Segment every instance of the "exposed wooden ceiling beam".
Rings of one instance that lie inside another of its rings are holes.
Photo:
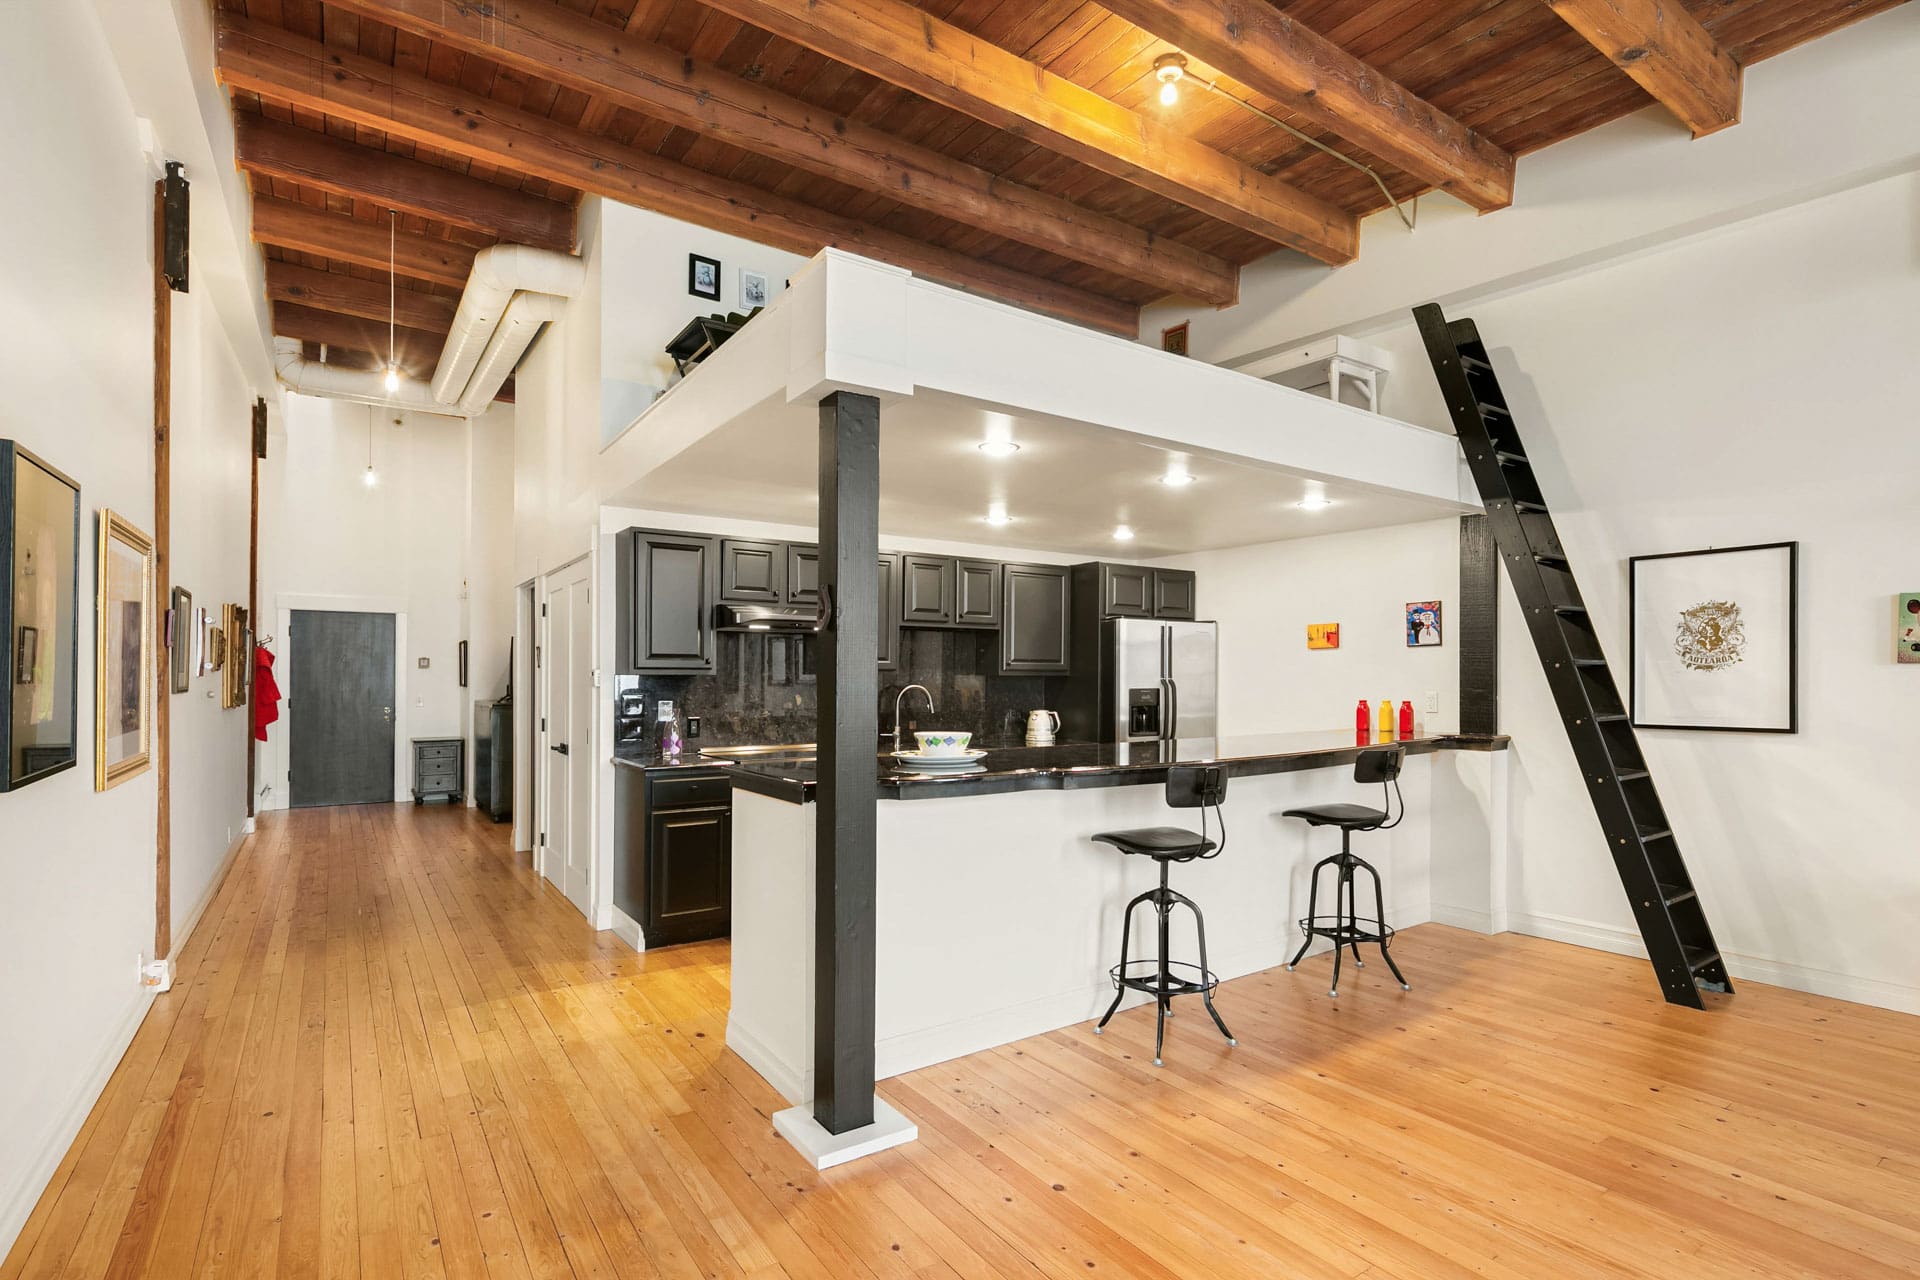
[[[256,242],[382,270],[389,264],[389,229],[383,222],[375,223],[256,193],[253,202],[252,237]],[[401,275],[414,279],[462,287],[470,275],[476,249],[442,240],[401,231],[394,240],[394,268]]]
[[[274,334],[364,353],[384,365],[388,349],[387,323],[347,316],[297,304],[277,302],[272,306]],[[394,348],[403,372],[410,378],[431,378],[446,336],[402,327],[394,334]]]
[[[1279,244],[1335,265],[1353,260],[1358,248],[1357,220],[1348,212],[1238,162],[1155,119],[1130,110],[930,14],[905,0],[702,0],[711,7],[843,63]]]
[[[1138,309],[1131,303],[1042,279],[664,159],[434,81],[275,28],[222,13],[217,18],[217,71],[223,82],[280,102],[330,114],[433,146],[805,255],[829,245],[885,261],[936,279],[1127,336],[1138,335]]]
[[[341,273],[317,270],[285,262],[271,261],[266,264],[267,295],[272,301],[294,303],[318,309],[385,323],[389,314],[389,290],[387,282],[364,280]],[[399,326],[443,334],[449,331],[458,301],[450,297],[423,293],[410,289],[397,289],[392,294],[393,314]]]
[[[1179,48],[1374,156],[1484,211],[1511,205],[1514,185],[1514,156],[1264,0],[1098,0],[1103,7]]]
[[[1237,298],[1238,269],[1220,259],[1057,197],[1012,182],[934,149],[916,145],[630,34],[552,3],[492,4],[483,9],[431,0],[328,0],[332,9],[364,15],[441,44],[609,101],[613,104],[932,213],[1169,292],[1220,304]]]
[[[243,169],[325,191],[366,199],[389,208],[485,232],[507,241],[567,252],[573,250],[575,210],[570,206],[467,176],[454,171],[253,114],[236,114],[236,159]]]
[[[1545,0],[1546,4],[1699,137],[1739,122],[1742,79],[1740,64],[1725,51],[1678,0]]]

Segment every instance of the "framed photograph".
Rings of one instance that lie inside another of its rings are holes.
[[[458,660],[458,687],[463,688],[468,687],[468,643],[465,639],[458,642],[457,656]]]
[[[113,512],[100,510],[97,610],[95,789],[102,792],[144,771],[150,763],[152,651],[157,630],[153,592],[153,551],[151,538]]]
[[[79,484],[10,440],[0,440],[0,793],[75,766],[77,758],[80,567],[82,563]]]
[[[740,280],[740,294],[742,310],[746,310],[767,305],[769,298],[769,289],[768,278],[764,273],[742,270]]]
[[[191,593],[183,587],[173,587],[171,593],[171,606],[168,616],[167,640],[170,668],[170,688],[172,693],[181,694],[189,691],[191,678],[194,673],[193,664],[197,657],[197,632],[191,624],[194,616]]]
[[[223,605],[223,619],[221,633],[232,650],[224,664],[222,684],[222,709],[231,709],[244,705],[247,699],[247,678],[251,667],[250,646],[244,642],[250,633],[247,607],[230,603]]]
[[[1894,628],[1895,636],[1895,661],[1902,664],[1920,664],[1920,592],[1900,594],[1896,599]]]
[[[1637,557],[1629,559],[1631,720],[1635,727],[1786,733],[1797,732],[1797,541]]]
[[[1185,321],[1162,330],[1162,349],[1170,353],[1185,356],[1189,354],[1189,343],[1190,321]]]
[[[689,254],[689,291],[692,295],[713,301],[719,301],[721,297],[721,263],[717,260],[694,254]]]
[[[1406,606],[1406,642],[1408,647],[1425,647],[1438,646],[1443,643],[1442,628],[1442,605],[1440,601],[1409,602]]]

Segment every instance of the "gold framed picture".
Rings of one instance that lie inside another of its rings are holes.
[[[100,510],[96,629],[96,680],[95,789],[102,792],[144,771],[151,762],[151,714],[154,626],[153,544],[150,537],[109,509]]]
[[[249,612],[245,606],[228,603],[223,606],[223,621],[220,629],[226,650],[223,664],[222,705],[223,709],[232,709],[247,704],[249,678],[251,666]]]

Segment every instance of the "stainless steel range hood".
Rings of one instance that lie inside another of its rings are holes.
[[[810,607],[794,607],[722,604],[715,609],[715,629],[723,632],[764,631],[787,633],[813,633],[818,611]]]

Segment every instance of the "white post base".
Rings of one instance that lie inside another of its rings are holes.
[[[816,1170],[822,1170],[916,1140],[918,1135],[917,1126],[880,1097],[874,1099],[874,1123],[839,1135],[830,1133],[814,1118],[810,1102],[774,1113],[772,1120],[776,1130],[808,1160]]]

